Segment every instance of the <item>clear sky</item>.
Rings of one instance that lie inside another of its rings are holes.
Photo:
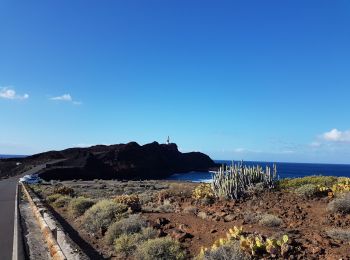
[[[164,142],[169,135],[182,151],[202,151],[217,159],[342,163],[350,163],[350,1],[301,0],[251,1],[162,0],[124,1],[120,0],[90,1],[86,0],[32,1],[2,0],[0,6],[0,153],[13,154],[29,154],[54,149],[103,143],[107,144],[136,141],[142,144],[153,141]]]

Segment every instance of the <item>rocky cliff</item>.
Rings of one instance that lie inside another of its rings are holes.
[[[204,171],[217,166],[209,156],[199,152],[183,153],[179,152],[176,144],[160,144],[156,142],[150,143],[142,146],[134,142],[129,142],[131,143],[106,146],[102,145],[94,146],[87,148],[72,148],[61,151],[55,151],[34,155],[25,159],[39,162],[43,160],[56,159],[61,159],[61,161],[51,165],[39,175],[45,180],[56,179],[64,180],[73,179],[81,179],[85,180],[98,179],[160,179],[169,177],[172,173],[179,173],[193,171]]]

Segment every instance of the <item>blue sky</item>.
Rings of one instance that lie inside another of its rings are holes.
[[[124,1],[29,1],[1,0],[0,5],[0,153],[29,154],[54,149],[102,143],[109,144],[135,140],[141,144],[153,141],[164,142],[168,134],[182,151],[202,151],[217,159],[342,163],[349,163],[350,147],[350,1],[246,1],[174,1],[170,0]]]

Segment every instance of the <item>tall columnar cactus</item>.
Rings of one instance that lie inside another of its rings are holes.
[[[213,173],[212,178],[213,179],[212,186],[214,192],[217,197],[223,197],[233,199],[237,199],[241,197],[247,190],[249,188],[254,186],[258,183],[262,183],[264,188],[270,189],[274,188],[277,178],[277,169],[275,164],[273,167],[272,172],[270,167],[266,166],[265,172],[261,166],[246,166],[242,163],[238,164],[234,164],[234,163],[230,166],[222,166],[218,171]]]

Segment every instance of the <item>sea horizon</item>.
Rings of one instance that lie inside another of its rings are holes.
[[[273,162],[251,161],[243,161],[243,164],[249,166],[254,166],[258,165],[264,167],[268,166],[271,167],[276,163],[277,170],[277,174],[279,178],[293,178],[309,176],[315,175],[328,176],[346,177],[350,177],[350,164],[337,164],[315,163],[301,163],[279,162]],[[179,180],[197,182],[210,182],[212,178],[212,173],[208,172],[192,172],[188,173],[175,173],[167,179],[172,180]],[[227,160],[213,160],[217,163],[221,163],[231,165],[233,161]],[[234,163],[239,163],[242,161],[234,161]]]

